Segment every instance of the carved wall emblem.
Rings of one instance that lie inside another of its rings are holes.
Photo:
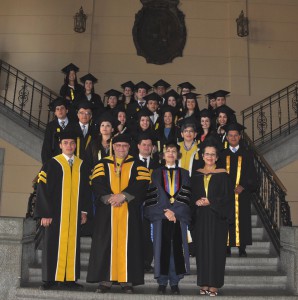
[[[147,63],[151,63],[160,65],[171,62],[175,58],[181,56],[186,42],[186,30],[184,18],[184,14],[178,9],[179,0],[141,0],[143,7],[136,15],[133,30],[133,38],[137,50],[137,54],[146,58]]]

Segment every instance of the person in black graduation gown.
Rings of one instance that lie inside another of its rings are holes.
[[[157,155],[153,155],[152,150],[153,152],[153,146],[156,141],[153,139],[152,135],[148,134],[141,134],[138,141],[138,145],[137,145],[139,153],[136,157],[136,160],[140,162],[143,166],[149,169],[150,175],[156,169],[160,166]],[[143,216],[143,232],[144,254],[144,270],[146,273],[150,273],[153,271],[153,267],[151,266],[153,258],[153,244],[151,238],[151,224],[149,220]],[[143,205],[142,210],[143,212]]]
[[[159,104],[162,100],[162,99],[157,93],[153,92],[144,97],[144,98],[146,101],[146,105],[147,109],[151,112],[150,118],[151,124],[151,128],[155,131],[157,131],[160,125],[159,105]]]
[[[160,97],[159,107],[162,107],[167,104],[164,95],[165,95],[167,91],[171,86],[169,83],[162,79],[159,80],[153,84],[154,90],[154,92],[158,94]]]
[[[94,121],[98,120],[100,116],[105,110],[103,103],[101,99],[100,95],[96,94],[94,88],[94,84],[98,83],[97,82],[97,78],[96,78],[90,73],[89,73],[79,79],[83,83],[84,87],[84,92],[81,96],[81,97],[75,100],[75,103],[76,107],[78,104],[76,101],[86,101],[90,102],[91,106],[92,114],[92,118]]]
[[[67,116],[68,110],[66,101],[62,97],[58,97],[49,104],[49,109],[55,113],[55,119],[47,124],[47,125],[43,142],[41,156],[43,165],[49,160],[56,155],[61,154],[61,150],[59,146],[59,134],[65,130],[69,130],[71,127],[71,123]]]
[[[179,92],[180,90],[180,101],[182,109],[185,109],[186,98],[185,96],[186,94],[191,92],[197,88],[190,83],[188,82],[184,82],[179,84],[178,83],[178,87],[177,91]]]
[[[41,220],[41,224],[44,228],[44,232],[42,252],[42,279],[44,283],[40,288],[44,290],[60,287],[72,289],[80,289],[83,287],[75,282],[80,277],[80,225],[86,223],[87,217],[91,210],[89,178],[88,170],[82,160],[74,155],[76,144],[75,145],[76,138],[75,133],[68,131],[60,132],[60,146],[63,153],[54,157],[45,163],[38,176],[37,195],[37,199],[34,217]]]
[[[122,84],[121,85],[121,86],[123,90],[123,94],[120,102],[123,104],[125,110],[126,110],[129,104],[135,102],[134,93],[135,86],[133,82],[132,81],[128,81]]]
[[[127,124],[127,116],[125,108],[121,107],[117,107],[119,108],[115,111],[114,117],[118,120],[118,124],[117,129],[115,134],[129,134],[129,132]]]
[[[163,106],[170,106],[174,108],[174,111],[176,116],[174,121],[175,125],[177,124],[177,120],[181,118],[183,113],[183,110],[182,105],[179,101],[179,94],[174,90],[172,89],[168,91],[164,96],[166,104]]]
[[[221,156],[223,165],[224,165],[230,175],[234,190],[234,203],[233,208],[235,212],[235,220],[229,227],[229,231],[227,256],[231,255],[231,247],[239,247],[239,257],[247,257],[246,249],[246,245],[252,245],[251,212],[251,194],[257,189],[257,177],[254,163],[253,154],[245,148],[241,142],[241,133],[244,128],[241,124],[233,123],[228,125],[225,129],[227,133],[227,140],[230,146],[222,152]]]
[[[233,191],[231,181],[225,169],[217,169],[216,162],[218,158],[220,144],[215,140],[210,138],[203,144],[203,157],[205,164],[204,168],[199,169],[194,172],[191,179],[193,219],[195,240],[195,246],[197,269],[197,285],[200,286],[200,294],[205,295],[209,294],[216,297],[218,291],[224,284],[224,279],[226,255],[228,228],[229,223],[233,218],[232,214],[233,198]]]
[[[61,70],[65,75],[64,83],[61,88],[60,91],[60,96],[64,98],[67,102],[69,113],[69,117],[71,121],[76,121],[77,119],[76,114],[76,110],[77,108],[75,104],[79,99],[84,92],[84,87],[78,83],[77,78],[77,73],[80,69],[75,65],[71,63],[70,64],[66,66]]]
[[[105,92],[106,103],[107,103],[106,109],[105,113],[107,113],[113,116],[113,114],[114,116],[119,108],[124,108],[124,105],[120,101],[121,92],[113,89],[108,90],[110,91]]]

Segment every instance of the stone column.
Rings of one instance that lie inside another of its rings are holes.
[[[286,272],[288,278],[287,283],[287,288],[291,291],[296,295],[298,295],[298,227],[281,227],[280,235],[281,243],[280,262],[282,271]]]

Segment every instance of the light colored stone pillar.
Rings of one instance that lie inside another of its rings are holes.
[[[287,285],[288,289],[292,291],[296,295],[298,295],[298,227],[281,227],[280,235],[281,243],[280,261],[281,265],[281,269],[286,273],[288,278]]]

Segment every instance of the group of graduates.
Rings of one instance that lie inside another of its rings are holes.
[[[121,84],[122,92],[112,89],[106,92],[103,102],[93,89],[97,79],[90,73],[80,78],[83,86],[77,82],[78,67],[70,64],[61,70],[65,73],[65,82],[60,91],[60,97],[49,104],[56,118],[47,125],[42,151],[43,166],[39,174],[35,215],[45,228],[43,250],[43,289],[61,288],[80,289],[76,281],[79,277],[80,265],[80,236],[88,235],[93,236],[87,277],[87,281],[100,283],[96,292],[106,293],[111,289],[113,283],[119,283],[125,293],[133,293],[133,286],[144,284],[144,272],[152,271],[152,262],[154,257],[154,276],[158,283],[158,294],[166,294],[166,285],[170,285],[172,294],[180,294],[179,282],[190,270],[189,255],[195,256],[197,263],[197,283],[200,287],[199,294],[216,296],[219,288],[223,286],[226,257],[231,255],[231,247],[239,247],[239,257],[247,257],[246,246],[252,244],[251,221],[251,194],[258,187],[252,154],[241,144],[241,133],[245,128],[237,123],[235,112],[226,103],[227,91],[221,90],[207,94],[209,107],[200,110],[198,103],[199,94],[194,92],[195,88],[190,82],[178,84],[178,93],[162,78],[151,86],[142,81],[136,84],[129,81]]]

